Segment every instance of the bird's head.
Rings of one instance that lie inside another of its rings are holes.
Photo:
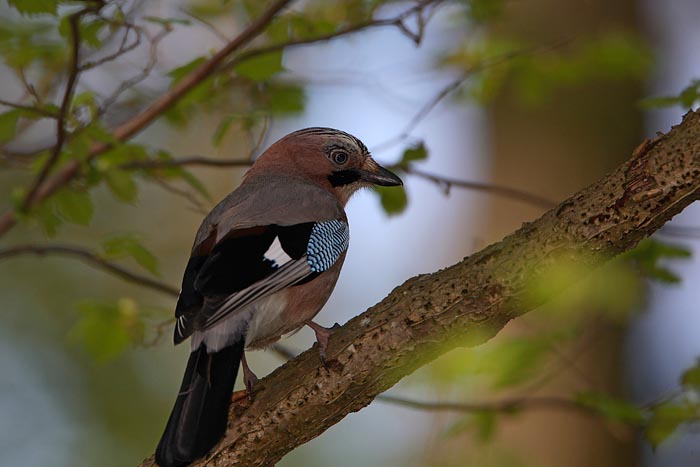
[[[371,156],[366,146],[357,138],[343,131],[327,128],[308,128],[291,133],[275,143],[256,160],[248,175],[263,174],[302,178],[322,186],[333,193],[343,205],[358,189],[372,185],[391,186],[403,185],[401,179],[395,174],[378,164]]]

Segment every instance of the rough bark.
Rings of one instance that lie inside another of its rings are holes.
[[[319,435],[350,413],[361,409],[403,377],[455,347],[478,345],[495,335],[508,321],[541,305],[543,300],[528,293],[528,285],[546,273],[559,261],[571,261],[594,268],[634,246],[699,197],[700,187],[700,113],[691,112],[668,133],[642,143],[627,162],[599,181],[575,194],[533,222],[525,224],[515,233],[450,267],[440,271],[415,277],[398,287],[381,302],[342,326],[329,340],[328,357],[335,361],[330,372],[321,368],[315,347],[279,368],[259,382],[254,402],[238,401],[232,405],[227,435],[209,456],[194,465],[225,466],[270,466],[297,446]],[[141,466],[155,465],[150,457]]]

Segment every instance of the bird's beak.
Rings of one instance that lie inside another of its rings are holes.
[[[359,170],[360,178],[362,180],[376,185],[385,186],[398,186],[403,185],[402,180],[394,173],[378,164],[372,158],[368,158],[364,169]]]

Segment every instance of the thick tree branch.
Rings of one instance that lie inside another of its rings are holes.
[[[528,223],[506,238],[444,270],[415,277],[398,287],[381,302],[347,323],[330,338],[327,356],[334,363],[330,372],[320,365],[316,348],[309,350],[290,361],[259,382],[254,402],[238,401],[232,405],[228,431],[206,460],[193,464],[213,466],[270,466],[292,449],[316,437],[350,413],[361,409],[405,376],[455,347],[478,345],[496,334],[508,321],[541,305],[545,298],[528,293],[530,283],[544,276],[560,261],[574,261],[580,266],[597,267],[616,255],[633,247],[698,198],[700,191],[700,114],[691,112],[667,134],[645,142],[635,150],[631,159],[604,178],[577,193],[532,223]],[[154,466],[152,458],[144,461],[143,466]]]

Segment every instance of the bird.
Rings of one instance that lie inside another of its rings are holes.
[[[374,186],[398,186],[403,184],[397,175],[375,162],[365,145],[355,136],[333,128],[312,127],[290,133],[271,145],[253,164],[244,176],[240,185],[213,208],[200,225],[184,273],[175,313],[174,344],[178,344],[190,337],[191,350],[182,382],[174,406],[156,450],[156,462],[162,467],[184,467],[207,453],[224,435],[234,385],[240,365],[248,394],[251,398],[256,377],[246,363],[244,350],[263,348],[307,325],[316,333],[321,363],[326,364],[325,355],[328,338],[334,329],[320,326],[312,320],[328,300],[336,284],[349,244],[349,224],[344,208],[352,195],[362,188]]]

